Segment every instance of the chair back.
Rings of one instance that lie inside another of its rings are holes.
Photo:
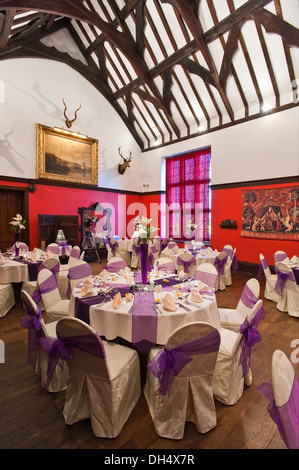
[[[70,298],[74,288],[79,282],[84,281],[88,279],[92,280],[92,270],[89,264],[81,259],[75,266],[70,267],[67,275],[68,279],[68,284],[67,297]]]
[[[280,250],[279,250],[274,253],[274,262],[275,264],[284,260],[288,257],[286,253],[284,251]]]
[[[158,269],[158,271],[167,271],[174,275],[175,271],[175,263],[168,258],[166,257],[161,257],[156,260],[154,264],[154,268]]]
[[[178,273],[182,270],[190,276],[194,277],[195,276],[196,264],[196,259],[192,253],[185,252],[187,253],[185,253],[180,254],[177,258],[177,271]]]
[[[217,285],[218,273],[216,268],[213,264],[209,263],[201,263],[201,264],[197,266],[195,273],[195,279],[202,281],[204,283],[215,290]]]
[[[275,271],[278,277],[275,287],[275,291],[280,295],[282,295],[284,290],[289,290],[295,292],[293,293],[297,293],[297,287],[295,275],[291,268],[285,263],[283,262],[277,262],[275,265]]]
[[[27,244],[23,242],[19,242],[19,249],[20,251],[25,250],[23,251],[29,250],[29,248]],[[11,248],[12,252],[14,252],[15,254],[16,248],[16,244],[13,244]]]
[[[230,258],[233,259],[234,255],[234,253],[235,253],[233,248],[232,245],[227,244],[223,246],[222,252],[223,252],[227,253]]]
[[[109,272],[117,273],[120,269],[123,269],[127,267],[127,264],[124,259],[118,256],[114,256],[116,257],[113,257],[108,261],[105,269]]]
[[[55,276],[57,280],[58,278],[58,277],[60,269],[60,261],[56,258],[50,258],[48,259],[43,261],[40,267],[40,269],[45,269],[43,268],[49,269]]]
[[[228,261],[229,258],[226,252],[222,251],[217,255],[215,259],[214,264],[217,270],[219,276],[220,275],[224,275],[225,265]]]
[[[36,303],[28,293],[27,291],[23,290],[21,292],[21,299],[24,306],[26,310],[27,314],[33,317],[36,317],[39,322],[41,326],[41,329],[44,335],[44,336],[48,336],[46,329],[45,323],[41,314],[40,309]]]
[[[99,376],[105,379],[109,379],[109,373],[105,357],[106,356],[105,351],[104,344],[100,337],[95,330],[86,323],[74,317],[69,317],[58,320],[56,327],[57,338],[61,340],[72,338],[77,339],[77,347],[75,344],[71,346],[72,352],[72,359],[68,360],[67,364],[70,371],[74,371],[78,369],[81,371]],[[82,337],[87,347],[82,344],[80,346],[80,336]]]
[[[46,248],[46,252],[50,251],[52,253],[56,255],[59,255],[60,251],[60,248],[58,244],[56,243],[50,243]]]
[[[37,283],[39,292],[46,311],[56,304],[61,301],[61,297],[59,291],[56,278],[54,274],[50,270],[45,268],[40,270],[37,277]]]
[[[251,310],[259,299],[260,291],[260,286],[259,281],[255,278],[250,278],[246,283],[241,294],[239,301],[237,305],[236,310],[241,313],[244,318]]]
[[[260,254],[259,257],[260,257],[260,261],[261,267],[264,273],[266,278],[269,278],[271,276],[271,272],[266,259],[263,255],[264,254]]]
[[[167,246],[169,249],[175,249],[173,248],[178,247],[177,243],[173,241],[170,241]]]

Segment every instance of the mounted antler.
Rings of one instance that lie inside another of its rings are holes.
[[[119,147],[118,150],[119,154],[123,160],[123,163],[120,163],[118,166],[118,172],[122,175],[124,174],[128,166],[129,168],[130,166],[130,161],[131,163],[133,156],[132,158],[132,153],[130,150],[129,153],[130,153],[129,158],[125,158],[122,154],[121,151],[121,147]]]
[[[64,115],[66,119],[66,121],[65,121],[68,128],[70,128],[71,127],[73,122],[75,121],[77,117],[77,113],[80,109],[81,107],[81,103],[79,107],[80,108],[77,108],[75,112],[75,116],[74,119],[70,120],[68,118],[66,114],[67,107],[63,97],[63,102],[65,106]]]

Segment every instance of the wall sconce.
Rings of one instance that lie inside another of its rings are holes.
[[[31,193],[34,193],[36,191],[36,187],[33,181],[30,181],[28,188]]]

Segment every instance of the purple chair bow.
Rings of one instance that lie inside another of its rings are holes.
[[[52,272],[50,276],[43,282],[39,285],[38,286],[34,293],[32,297],[32,298],[37,304],[41,299],[41,295],[44,294],[48,293],[58,288],[57,281],[55,276]]]
[[[23,303],[28,314],[21,318],[20,323],[22,327],[28,329],[28,354],[27,361],[35,370],[38,356],[38,352],[40,349],[40,345],[39,340],[43,334],[42,330],[42,326],[40,321],[42,318],[41,309],[37,304],[37,312],[33,311],[27,303],[23,297]]]
[[[89,265],[84,263],[70,268],[68,274],[67,273],[68,283],[67,295],[69,299],[71,296],[71,280],[81,279],[92,275],[92,271]]]
[[[117,255],[116,254],[116,248],[120,247],[119,246],[118,242],[113,239],[113,244],[109,239],[108,243],[109,241],[109,245],[111,249],[113,256]]]
[[[224,275],[224,267],[227,261],[228,256],[227,256],[222,259],[220,259],[217,257],[216,256],[214,264],[217,270],[219,275]]]
[[[135,243],[133,243],[132,247],[137,257],[140,253],[140,246]]]
[[[175,273],[175,266],[173,262],[168,262],[170,263],[159,264],[157,263],[156,265],[158,269],[158,271],[168,271],[173,274]]]
[[[217,329],[213,331],[213,332],[206,336],[183,344],[169,351],[165,346],[164,350],[159,352],[147,366],[154,376],[159,379],[160,387],[158,392],[164,396],[171,387],[175,378],[183,368],[187,364],[193,359],[188,356],[192,355],[205,354],[219,350],[220,340],[220,335]]]
[[[283,273],[276,265],[274,268],[277,275],[277,281],[274,290],[281,296],[283,295],[284,285],[285,287],[285,283],[287,280],[294,281],[296,284],[296,280],[293,272]]]
[[[264,258],[263,257],[260,261],[258,275],[258,279],[261,280],[265,275],[265,270],[269,267],[266,259]]]
[[[280,433],[280,434],[288,449],[299,449],[299,428],[298,424],[299,418],[299,384],[295,375],[289,400],[284,404],[280,406],[276,406],[273,389],[273,385],[270,383],[264,383],[257,388],[271,401],[267,408],[272,419],[276,424]]]
[[[47,390],[50,383],[56,367],[58,365],[63,369],[63,361],[67,361],[73,358],[73,348],[76,348],[98,357],[105,358],[106,356],[104,346],[100,337],[97,333],[89,335],[82,335],[64,338],[63,339],[46,337],[47,338],[40,338],[40,344],[48,353],[49,359],[47,373],[47,381],[45,387]]]
[[[257,342],[261,341],[261,336],[259,332],[255,327],[260,321],[264,319],[264,309],[262,305],[259,310],[252,319],[250,323],[248,322],[247,317],[241,326],[239,331],[243,335],[240,343],[242,348],[240,360],[242,365],[242,376],[245,377],[249,370],[250,366],[251,349]]]
[[[245,284],[240,298],[243,304],[247,307],[251,309],[252,309],[258,300],[258,299],[252,291],[248,286],[249,285]]]
[[[183,266],[184,272],[188,273],[189,267],[193,265],[196,265],[196,259],[194,257],[188,260],[185,260],[183,259],[179,256],[177,259],[177,264]]]

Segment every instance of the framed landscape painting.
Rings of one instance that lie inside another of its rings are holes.
[[[98,140],[76,133],[62,129],[37,124],[37,177],[40,178],[59,181],[93,185],[98,185]]]

